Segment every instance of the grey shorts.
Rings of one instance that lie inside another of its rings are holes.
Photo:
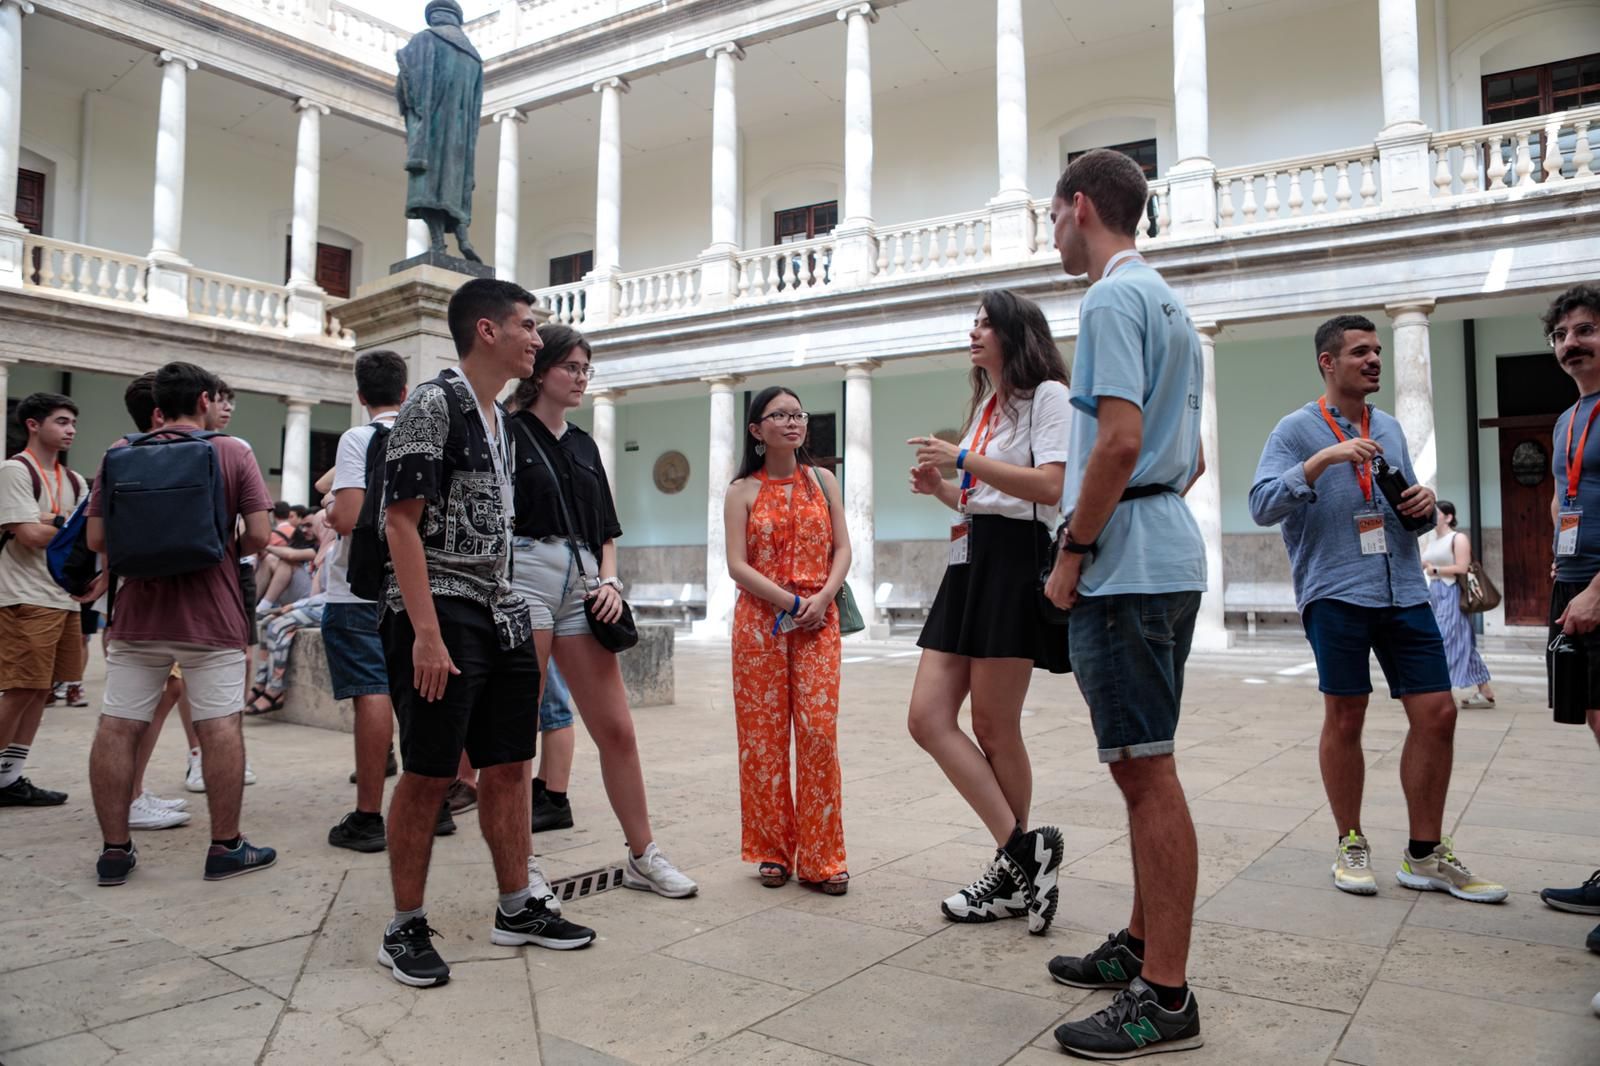
[[[598,583],[598,564],[593,554],[585,547],[580,547],[583,567],[588,576],[588,588],[574,563],[572,550],[565,538],[540,540],[517,537],[513,541],[514,548],[512,586],[531,606],[534,630],[553,631],[557,637],[583,635],[591,633],[584,607],[586,593]]]

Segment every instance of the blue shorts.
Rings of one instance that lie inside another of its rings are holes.
[[[546,732],[572,727],[574,721],[570,692],[552,657],[547,664],[545,683],[539,709],[539,731]]]
[[[1180,709],[1186,661],[1190,650],[1201,595],[1197,590],[1152,594],[1131,594],[1080,597],[1070,611],[1069,642],[1072,668],[1091,715],[1101,762],[1173,754]]]
[[[1318,670],[1320,692],[1333,696],[1354,696],[1372,693],[1368,653],[1375,653],[1390,688],[1391,698],[1452,690],[1444,644],[1429,603],[1406,607],[1365,607],[1327,598],[1308,603],[1301,614],[1305,632],[1313,651]]]
[[[388,695],[390,690],[384,651],[379,631],[379,605],[374,603],[327,603],[320,628],[334,697],[337,701],[368,695]]]

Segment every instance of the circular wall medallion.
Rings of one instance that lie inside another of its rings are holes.
[[[1532,441],[1524,441],[1516,446],[1511,457],[1512,475],[1519,484],[1528,487],[1536,487],[1542,483],[1549,471],[1550,459],[1548,453],[1539,444]]]
[[[689,461],[685,455],[677,451],[669,451],[662,454],[655,463],[653,469],[653,478],[655,486],[664,494],[676,494],[682,491],[687,483],[690,473]]]

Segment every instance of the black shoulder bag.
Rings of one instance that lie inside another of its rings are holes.
[[[592,635],[607,651],[617,653],[632,648],[638,643],[639,638],[631,607],[623,599],[621,616],[614,622],[605,622],[595,615],[595,597],[585,599],[585,612]],[[558,496],[565,535],[584,588],[588,589],[588,578],[581,557],[581,549],[574,532],[575,527],[562,490],[560,477],[549,457],[530,431],[519,419],[515,424],[544,463],[554,482]]]

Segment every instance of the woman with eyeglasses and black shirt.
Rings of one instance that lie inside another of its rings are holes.
[[[942,901],[943,914],[955,922],[982,922],[1026,915],[1031,933],[1045,933],[1056,909],[1063,836],[1055,827],[1027,830],[1032,793],[1031,765],[1021,730],[1022,705],[1035,667],[1066,672],[1066,627],[1042,622],[1039,603],[1041,569],[1052,561],[1051,533],[1058,521],[1071,419],[1067,370],[1042,310],[1031,301],[1002,289],[984,293],[969,335],[972,387],[965,432],[958,445],[930,436],[912,438],[917,464],[911,471],[912,492],[936,497],[954,512],[947,569],[918,642],[922,649],[907,722],[914,740],[929,753],[993,835],[998,852],[975,883]],[[972,737],[961,730],[957,713],[971,694]],[[940,467],[955,466],[957,480],[946,481]]]
[[[512,585],[531,605],[541,673],[553,655],[571,691],[576,708],[597,747],[604,786],[629,844],[623,885],[677,899],[695,894],[698,885],[675,867],[655,845],[635,733],[617,657],[592,635],[585,605],[592,599],[598,619],[609,624],[620,619],[624,603],[614,541],[622,532],[598,448],[589,435],[566,420],[566,412],[579,407],[593,372],[590,345],[582,334],[566,326],[545,323],[538,331],[544,346],[536,355],[533,373],[520,383],[508,405],[512,412],[507,421],[515,448],[515,513]],[[543,888],[543,880],[530,859],[530,876]],[[576,528],[567,529],[567,514]]]

